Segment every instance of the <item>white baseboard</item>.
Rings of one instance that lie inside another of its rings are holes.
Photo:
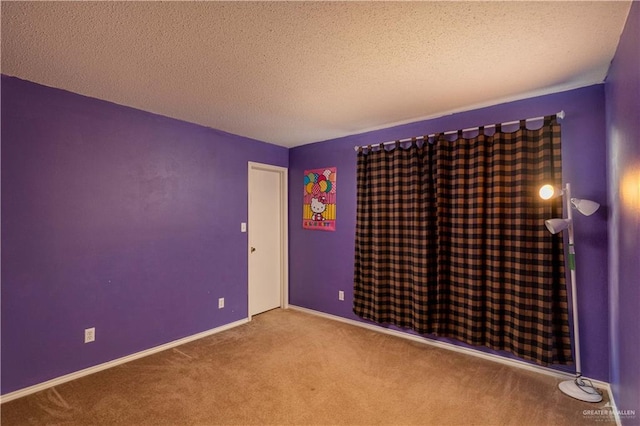
[[[618,426],[622,426],[622,421],[620,416],[620,412],[617,407],[616,403],[614,399],[613,393],[610,385],[607,384],[606,388],[608,397],[609,399],[609,407],[612,412],[614,416],[616,425]]]
[[[506,358],[498,355],[489,354],[478,350],[459,346],[449,343],[419,336],[366,323],[357,321],[326,313],[306,308],[293,305],[289,305],[289,309],[296,310],[314,315],[364,328],[378,332],[395,336],[421,343],[465,354],[514,367],[523,369],[555,377],[563,380],[574,378],[573,374],[567,373],[550,368],[536,365],[515,359]],[[613,406],[613,397],[609,383],[590,379],[596,386],[606,389]]]
[[[571,374],[540,366],[533,365],[525,362],[489,354],[476,350],[459,346],[444,342],[381,327],[306,308],[288,304],[286,308],[314,315],[402,338],[429,345],[466,354],[472,356],[547,375],[562,379],[573,378]],[[247,318],[177,340],[101,364],[72,373],[0,396],[0,404],[52,387],[140,358],[156,353],[236,327],[248,323],[250,319]],[[617,426],[621,426],[621,422],[609,383],[590,379],[596,386],[606,389]]]
[[[3,395],[0,395],[0,404],[52,387],[110,368],[144,357],[196,340],[242,325],[250,321],[246,318],[237,321],[183,338],[161,345],[91,367],[62,376]]]

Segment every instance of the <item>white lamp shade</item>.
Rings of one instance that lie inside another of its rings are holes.
[[[569,227],[571,223],[570,219],[555,218],[553,219],[549,219],[545,221],[545,225],[551,234],[556,234]]]
[[[590,216],[597,211],[600,205],[599,203],[589,200],[573,198],[571,200],[572,205],[581,213],[586,216]]]

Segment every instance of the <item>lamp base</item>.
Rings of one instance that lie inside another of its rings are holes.
[[[558,386],[563,393],[571,397],[582,401],[594,403],[602,401],[602,396],[597,389],[580,377],[578,378],[561,382]]]

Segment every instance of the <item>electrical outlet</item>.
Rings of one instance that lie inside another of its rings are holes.
[[[339,295],[338,297],[340,301],[344,301],[344,291],[339,291]]]
[[[224,308],[224,298],[219,298],[218,301],[218,308],[220,309]]]
[[[87,343],[95,341],[95,327],[91,327],[93,328],[88,328],[84,330],[84,343]]]

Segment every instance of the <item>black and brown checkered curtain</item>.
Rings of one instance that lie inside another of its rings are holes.
[[[354,312],[365,319],[411,329],[423,334],[451,337],[466,343],[511,352],[517,356],[543,365],[572,363],[568,320],[562,236],[552,236],[544,226],[544,219],[562,216],[561,199],[546,203],[538,198],[538,188],[544,183],[561,184],[560,126],[552,115],[545,118],[543,128],[530,131],[523,120],[516,132],[503,132],[498,124],[493,135],[485,134],[482,127],[476,137],[465,139],[460,131],[454,141],[441,134],[427,142],[414,142],[409,146],[359,148],[357,179],[357,212],[354,289]]]

